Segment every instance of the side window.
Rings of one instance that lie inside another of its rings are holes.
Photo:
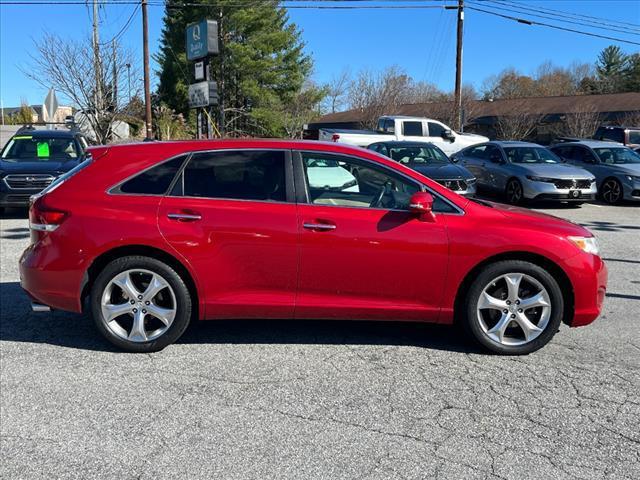
[[[281,151],[220,151],[194,154],[184,170],[183,177],[183,192],[185,196],[227,199],[267,201],[286,201],[285,160],[285,154]]]
[[[429,136],[434,137],[442,137],[446,129],[442,126],[436,123],[430,122],[428,122]]]
[[[167,192],[176,174],[187,157],[187,155],[183,155],[155,166],[141,173],[122,184],[117,190],[121,193],[134,194],[163,195]]]
[[[483,158],[486,158],[487,160],[496,161],[502,160],[502,154],[498,147],[491,145],[487,145],[485,150],[483,154]]]
[[[624,131],[617,129],[604,129],[601,135],[601,140],[609,140],[621,143],[624,143]]]
[[[484,158],[487,147],[485,144],[481,146],[474,147],[470,149],[465,149],[463,152],[463,156],[467,157],[480,158],[478,159]]]
[[[571,153],[572,147],[554,147],[550,149],[552,150],[551,151],[560,157],[566,159],[571,159]]]
[[[412,194],[420,190],[420,185],[363,161],[344,156],[311,152],[303,152],[302,156],[310,202],[319,205],[328,205],[348,207],[392,209],[401,210],[408,209],[409,201]]]
[[[592,152],[588,149],[583,147],[573,147],[573,151],[572,156],[574,159],[582,161],[586,163],[595,163],[596,159]]]
[[[395,133],[395,121],[392,119],[386,119],[384,123],[384,131],[387,133],[391,133],[391,134]]]
[[[375,152],[380,152],[381,145],[379,144],[372,144],[367,147],[367,149],[371,150]]]
[[[403,121],[403,136],[423,136],[423,127],[422,122],[418,121]]]

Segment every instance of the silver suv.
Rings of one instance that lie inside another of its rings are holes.
[[[505,194],[508,203],[518,204],[526,200],[550,200],[580,203],[594,199],[597,192],[594,175],[584,169],[562,163],[561,159],[549,150],[537,144],[511,141],[493,141],[467,148],[452,156],[452,160],[461,162],[477,179],[478,188]]]

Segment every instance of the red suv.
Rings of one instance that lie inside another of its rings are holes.
[[[332,143],[268,140],[151,143],[93,148],[91,157],[33,199],[29,215],[33,241],[20,258],[21,282],[37,310],[91,311],[98,329],[107,339],[125,350],[140,352],[158,351],[179,338],[191,320],[238,318],[391,320],[464,324],[473,337],[491,351],[508,354],[530,353],[548,343],[563,322],[574,327],[589,324],[599,315],[605,294],[607,271],[591,233],[576,224],[526,210],[466,199],[412,170],[370,151]]]

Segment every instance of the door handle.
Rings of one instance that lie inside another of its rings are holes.
[[[303,226],[305,229],[318,230],[334,230],[336,229],[336,225],[323,223],[304,223]]]
[[[176,220],[184,222],[188,222],[201,220],[201,215],[196,213],[170,213],[166,215],[168,216],[167,217],[172,220]]]

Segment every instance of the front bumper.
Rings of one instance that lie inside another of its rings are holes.
[[[30,198],[32,195],[42,192],[38,189],[23,191],[25,190],[15,191],[12,190],[8,191],[0,191],[0,207],[27,207],[29,204]]]
[[[522,182],[524,197],[531,200],[547,200],[567,202],[582,202],[591,201],[596,198],[597,190],[596,183],[591,183],[590,188],[557,188],[553,183],[534,181],[527,179]]]
[[[623,184],[623,199],[631,201],[640,201],[640,181],[634,181],[636,180],[631,181],[625,178]]]
[[[569,322],[571,327],[585,326],[591,323],[600,315],[607,290],[608,270],[604,261],[598,256],[587,254],[581,254],[565,261],[566,271],[570,277],[574,292],[574,313],[573,317]]]

